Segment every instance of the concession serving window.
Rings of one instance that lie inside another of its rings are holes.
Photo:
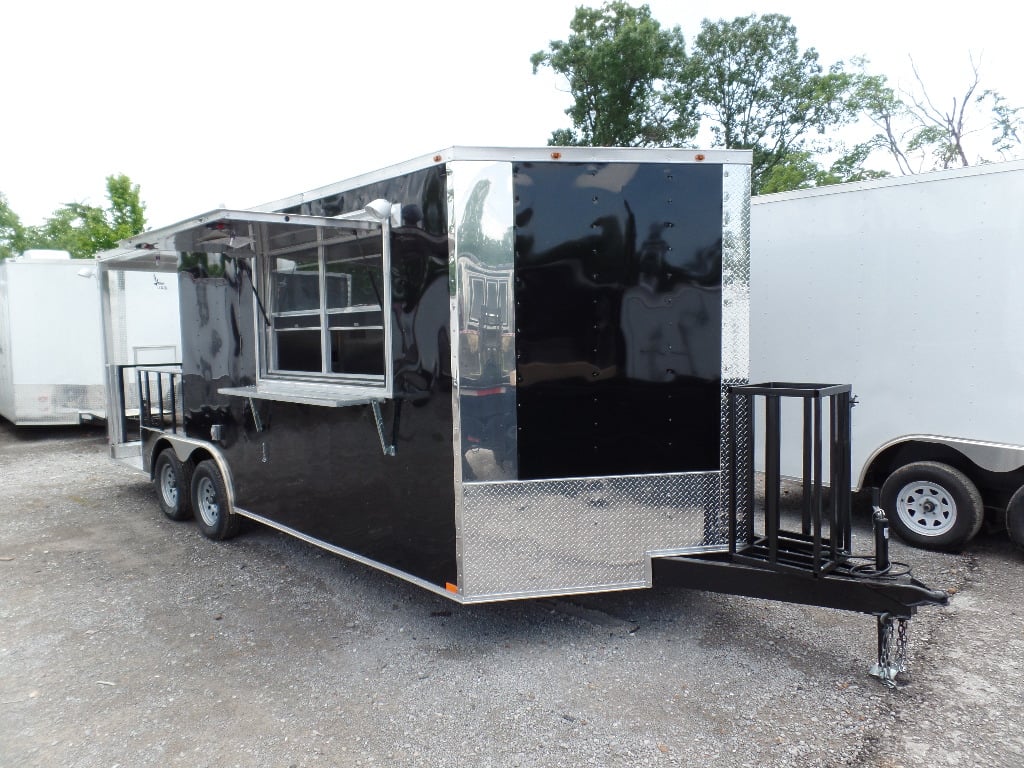
[[[266,244],[264,255],[257,259],[265,306],[270,322],[263,337],[262,372],[265,377],[285,376],[355,384],[363,386],[383,386],[386,374],[386,281],[385,250],[379,224],[370,230],[320,226],[298,229],[288,224],[263,224],[261,238]]]
[[[181,263],[201,262],[211,275],[241,261],[238,277],[255,295],[259,367],[258,382],[253,386],[220,389],[224,394],[335,406],[387,399],[391,396],[390,259],[390,220],[380,216],[369,209],[332,218],[246,211],[218,210],[132,240],[137,247],[175,250]]]

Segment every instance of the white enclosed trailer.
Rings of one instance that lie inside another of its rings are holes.
[[[66,251],[36,250],[0,262],[0,416],[18,426],[73,424],[106,417],[106,378],[101,320],[101,297],[95,259],[72,259]],[[122,273],[115,291],[113,316],[122,333],[112,335],[120,345],[115,355],[140,364],[177,359],[180,348],[177,284],[154,273]]]
[[[880,487],[882,504],[900,536],[917,545],[937,549],[961,548],[980,529],[986,509],[998,521],[1009,508],[1008,529],[1018,544],[1024,537],[1024,461],[1024,364],[1018,336],[1024,324],[1024,306],[1018,293],[1024,279],[1024,162],[1012,162],[755,197],[751,207],[751,379],[760,381],[793,376],[805,381],[853,381],[857,405],[852,420],[852,477],[854,489]],[[800,438],[800,413],[783,415],[784,442]],[[783,474],[800,475],[800,467],[782,466]]]
[[[37,250],[0,262],[0,415],[16,425],[77,424],[82,413],[102,413],[104,406],[104,381],[102,363],[99,295],[94,278],[95,264],[94,260],[73,260],[67,252]]]

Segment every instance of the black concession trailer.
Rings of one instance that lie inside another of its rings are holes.
[[[880,676],[893,679],[898,635],[917,606],[946,599],[884,563],[858,564],[852,554],[849,495],[825,499],[823,486],[849,487],[849,386],[748,383],[750,152],[664,149],[584,148],[454,148],[246,211],[219,210],[129,239],[100,258],[102,270],[159,270],[178,275],[182,331],[182,360],[155,367],[108,362],[112,397],[137,390],[140,408],[111,403],[111,454],[151,474],[164,512],[176,520],[193,517],[211,539],[229,538],[245,516],[465,603],[647,587],[661,577],[700,588],[856,610],[879,616]],[[779,403],[792,398],[806,413],[804,501],[800,531],[784,531],[779,510],[777,461],[768,463],[764,510],[754,513],[754,413],[765,413],[766,451],[778,453]]]

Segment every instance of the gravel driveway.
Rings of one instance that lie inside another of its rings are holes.
[[[866,675],[876,650],[872,617],[664,587],[596,596],[464,606],[253,524],[231,543],[209,543],[188,523],[174,523],[161,516],[147,478],[107,459],[105,436],[94,430],[16,430],[3,421],[0,440],[0,766],[122,766],[475,766],[877,766],[1024,766],[1024,638],[1020,602],[1024,557],[1000,536],[983,537],[963,556],[894,548],[894,557],[914,563],[916,574],[932,586],[956,591],[948,609],[923,609],[911,623],[913,681],[893,691]],[[869,548],[868,531],[857,528],[855,544]]]

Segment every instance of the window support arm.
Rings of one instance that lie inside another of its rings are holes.
[[[386,456],[396,456],[396,447],[394,443],[388,444],[384,434],[384,426],[382,413],[379,400],[372,400],[371,405],[375,420],[376,427],[383,454]]]

